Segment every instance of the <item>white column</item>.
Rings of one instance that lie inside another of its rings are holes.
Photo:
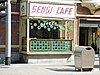
[[[7,12],[6,10],[7,15],[6,20],[7,18],[6,27],[6,44],[5,57],[5,65],[10,65],[11,63],[11,5],[10,0],[8,0],[7,3]]]
[[[27,52],[29,52],[29,45],[30,47],[29,42],[29,17],[27,20]]]

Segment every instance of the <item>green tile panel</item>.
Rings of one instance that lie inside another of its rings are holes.
[[[49,51],[50,49],[50,41],[46,41],[38,40],[31,40],[30,43],[30,51]]]
[[[68,51],[72,50],[72,41],[70,40],[30,40],[30,51],[37,51],[35,52],[43,51],[41,52],[48,51],[61,51],[59,52],[64,51]]]

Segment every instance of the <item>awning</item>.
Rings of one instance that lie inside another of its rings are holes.
[[[99,24],[80,24],[79,27],[98,27]]]

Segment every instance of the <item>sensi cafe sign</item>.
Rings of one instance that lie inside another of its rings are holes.
[[[46,4],[32,3],[30,3],[30,16],[41,17],[54,17],[67,18],[75,18],[75,6],[73,5],[58,5]]]

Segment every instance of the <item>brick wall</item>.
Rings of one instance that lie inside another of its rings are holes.
[[[11,11],[14,12],[19,12],[20,8],[19,5],[21,4],[17,3],[11,3]]]
[[[88,8],[84,7],[81,6],[81,4],[77,4],[77,14],[79,14],[90,15],[91,13],[91,12]]]
[[[11,17],[11,28],[12,26],[11,35],[12,35],[11,38],[11,44],[15,47],[12,47],[12,51],[18,51],[19,49],[18,44],[19,46],[19,14],[12,14]],[[3,18],[1,19],[0,20],[0,52],[1,52],[5,51],[6,37],[6,21],[8,21],[4,18]],[[11,3],[11,7],[12,5],[11,9],[12,7],[11,12],[19,12],[19,5],[16,3]]]
[[[94,14],[96,15],[100,15],[100,8],[99,8],[95,10]]]

